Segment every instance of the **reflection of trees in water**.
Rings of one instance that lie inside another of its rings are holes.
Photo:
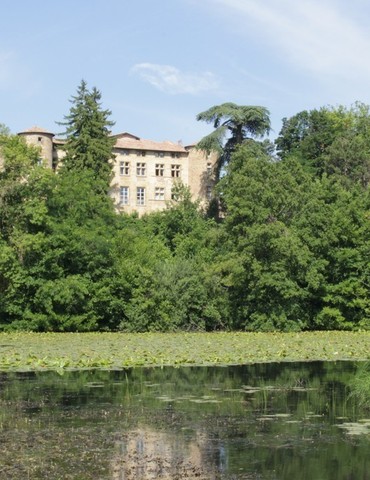
[[[199,432],[190,440],[182,436],[153,430],[147,427],[142,427],[129,432],[116,442],[117,452],[113,460],[113,480],[171,480],[182,479],[215,480],[219,478],[216,466],[213,465],[207,455],[208,438]]]
[[[0,459],[0,480],[24,480],[29,470],[32,480],[44,478],[74,478],[114,480],[178,479],[269,478],[272,469],[281,473],[281,478],[298,478],[302,467],[301,451],[316,461],[306,465],[314,475],[306,478],[330,478],[319,472],[330,472],[333,467],[327,455],[328,445],[333,442],[329,423],[337,422],[337,416],[352,415],[356,417],[358,407],[353,397],[348,399],[349,386],[360,366],[356,363],[326,362],[310,362],[291,364],[265,364],[217,368],[205,367],[132,369],[124,372],[67,372],[62,376],[49,372],[41,374],[0,374],[0,444],[5,452]],[[351,465],[357,469],[351,478],[362,478],[363,458],[368,456],[368,440],[364,437],[362,445],[351,447],[345,442],[340,441],[332,452],[339,461],[337,478],[342,478],[343,465]],[[1,470],[2,462],[9,462],[8,470]],[[23,466],[15,474],[13,463]],[[43,470],[38,477],[39,464]],[[61,472],[60,476],[53,476],[54,472]]]
[[[369,410],[370,410],[370,362],[365,362],[359,367],[357,372],[351,382],[351,387],[352,391],[351,394],[356,400],[360,405]]]

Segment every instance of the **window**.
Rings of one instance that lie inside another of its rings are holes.
[[[42,142],[42,137],[38,137],[38,142]]]
[[[165,154],[163,153],[165,152],[154,152],[154,155],[157,157],[161,157],[163,158]]]
[[[120,189],[120,205],[128,205],[129,203],[129,187],[123,186],[121,186]]]
[[[137,151],[137,156],[146,156],[146,151]]]
[[[172,152],[171,155],[172,158],[179,158],[180,156],[181,155],[177,152]]]
[[[212,186],[207,186],[206,189],[206,196],[207,200],[211,200],[212,198]]]
[[[207,163],[207,174],[210,175],[212,174],[212,163]]]
[[[171,176],[175,178],[180,177],[180,165],[174,164],[172,165],[171,166]]]
[[[145,205],[145,188],[143,187],[137,187],[137,205]]]
[[[123,151],[122,149],[121,155],[128,156],[129,154],[129,150],[125,149]]]
[[[160,187],[155,187],[155,200],[164,200],[164,188]]]
[[[141,162],[138,162],[136,165],[136,170],[137,176],[145,176],[146,174],[146,164]]]
[[[155,164],[155,175],[158,176],[164,176],[164,164]]]
[[[120,175],[129,175],[130,163],[125,161],[121,161],[120,164]]]

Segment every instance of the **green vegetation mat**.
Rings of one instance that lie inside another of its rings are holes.
[[[282,361],[345,360],[363,360],[370,359],[370,332],[346,332],[328,331],[326,332],[280,333],[182,333],[168,334],[154,333],[136,334],[114,333],[0,333],[0,371],[25,371],[91,369],[120,369],[139,366],[190,365],[224,365]]]

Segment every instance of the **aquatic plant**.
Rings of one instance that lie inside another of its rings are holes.
[[[350,396],[354,397],[358,402],[362,406],[370,409],[370,362],[365,362],[364,364],[360,365],[354,379],[351,383],[351,392]]]
[[[247,333],[243,332],[231,333],[148,333],[138,334],[116,333],[0,333],[0,371],[35,371],[52,370],[57,371],[83,369],[102,369],[117,370],[140,366],[222,365],[238,365],[254,363],[325,360],[333,361],[338,360],[370,361],[370,332],[340,332],[263,333]]]

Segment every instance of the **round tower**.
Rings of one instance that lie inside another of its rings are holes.
[[[54,134],[44,129],[37,126],[35,126],[22,132],[19,132],[18,135],[23,137],[27,144],[39,147],[41,150],[41,158],[45,163],[48,168],[53,168],[53,140]]]

